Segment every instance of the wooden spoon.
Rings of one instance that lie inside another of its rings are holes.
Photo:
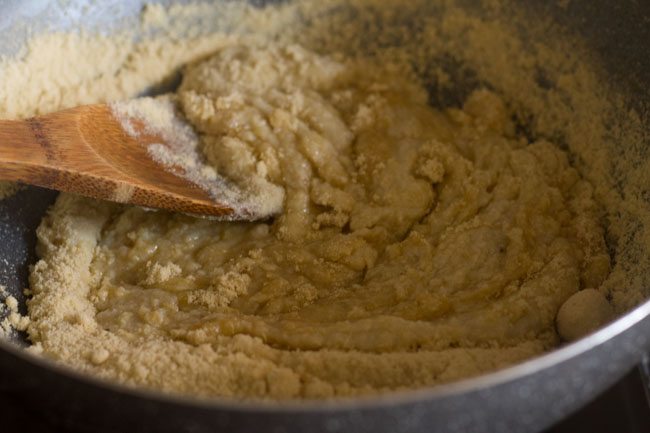
[[[254,219],[260,217],[224,203],[215,202],[206,191],[189,181],[168,171],[148,154],[147,146],[153,143],[166,143],[160,135],[146,132],[142,122],[134,119],[132,124],[139,125],[140,134],[135,138],[124,130],[121,122],[114,116],[110,106],[101,104],[78,107],[24,120],[0,120],[0,179],[20,182],[110,201],[230,219]]]

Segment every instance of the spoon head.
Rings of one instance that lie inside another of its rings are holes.
[[[256,204],[264,197],[257,197],[219,175],[215,170],[206,163],[199,151],[199,138],[191,127],[178,112],[172,100],[167,98],[141,98],[128,102],[80,107],[74,110],[82,110],[78,123],[79,129],[86,143],[104,163],[86,170],[103,179],[96,187],[101,190],[87,195],[123,203],[129,203],[156,209],[165,209],[193,215],[226,220],[251,220],[266,219],[280,209],[263,209]]]

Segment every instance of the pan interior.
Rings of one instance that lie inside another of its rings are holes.
[[[650,258],[645,246],[649,236],[644,225],[648,220],[650,195],[647,191],[648,180],[643,176],[648,159],[647,132],[650,128],[648,111],[641,101],[650,99],[650,86],[643,68],[650,69],[646,56],[639,56],[643,47],[635,44],[634,34],[648,34],[647,28],[626,25],[628,21],[636,22],[634,17],[623,14],[608,24],[631,29],[626,32],[618,31],[619,38],[603,44],[594,28],[577,26],[574,30],[591,38],[580,50],[593,50],[596,46],[602,53],[595,56],[598,72],[595,76],[609,78],[616,88],[603,88],[603,97],[612,97],[596,113],[611,122],[608,129],[603,131],[602,143],[590,143],[586,140],[576,140],[575,135],[585,131],[588,116],[593,113],[580,90],[573,94],[561,86],[562,75],[539,69],[531,83],[536,87],[530,91],[543,97],[544,90],[553,91],[558,98],[569,98],[562,110],[575,113],[575,118],[558,128],[552,127],[552,115],[540,124],[527,115],[534,99],[509,94],[514,104],[520,104],[517,121],[522,134],[530,138],[548,136],[565,145],[572,152],[575,164],[587,178],[596,180],[605,170],[612,175],[600,193],[608,202],[608,216],[604,217],[613,227],[608,234],[608,242],[613,262],[622,278],[633,274],[638,277],[625,279],[626,287],[613,288],[613,296],[619,293],[620,300],[619,314],[628,310],[650,295],[650,272],[643,272]],[[23,288],[27,287],[28,268],[34,261],[35,230],[45,212],[57,195],[51,191],[29,187],[0,203],[0,253],[4,259],[0,263],[0,280],[20,303],[21,313],[25,313]],[[94,31],[111,32],[120,27],[136,22],[143,2],[105,2],[103,13],[83,14],[84,1],[72,1],[63,9],[59,2],[35,2],[8,2],[10,13],[31,21],[30,26],[15,25],[0,37],[0,45],[5,54],[15,54],[21,48],[14,45],[16,40],[26,40],[38,22],[47,23],[47,31],[70,29],[82,21]],[[463,62],[461,56],[444,55],[434,60],[448,73],[453,86],[440,85],[435,79],[435,71],[419,71],[424,75],[431,74],[430,99],[434,106],[459,106],[472,89],[480,84],[503,92],[508,82],[494,75],[482,63],[468,64]],[[605,2],[573,1],[569,6],[572,12],[603,21],[603,12],[598,11],[597,6],[607,10]],[[529,1],[528,6],[536,13],[560,17],[556,20],[566,26],[574,23],[560,6],[544,6],[543,2]],[[144,90],[143,94],[159,93],[176,80],[172,79]],[[16,332],[10,339],[18,344],[27,345],[26,335]],[[633,297],[624,296],[623,291],[629,288],[639,294]],[[609,157],[592,158],[598,152],[605,152]],[[105,21],[112,12],[120,19]],[[534,32],[521,38],[531,41]],[[0,22],[0,28],[10,28],[8,23]],[[624,49],[614,51],[616,43]],[[642,57],[637,62],[631,61],[635,57]],[[637,8],[649,7],[637,4]]]

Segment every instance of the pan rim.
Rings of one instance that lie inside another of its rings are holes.
[[[280,414],[314,412],[328,413],[409,405],[428,401],[439,400],[458,395],[482,390],[511,382],[537,372],[548,369],[596,348],[628,330],[638,323],[650,316],[650,298],[609,324],[581,339],[533,358],[493,372],[470,378],[425,388],[391,392],[386,394],[365,396],[332,400],[301,400],[278,401],[243,400],[221,397],[197,397],[132,386],[81,372],[63,363],[32,353],[10,341],[0,337],[0,349],[18,358],[35,366],[88,385],[113,392],[164,404],[171,404],[192,409],[217,410],[225,410],[242,412],[275,413]]]

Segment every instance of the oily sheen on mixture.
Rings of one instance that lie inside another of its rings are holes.
[[[481,374],[528,358],[558,345],[555,321],[560,305],[582,288],[598,288],[610,269],[591,188],[569,164],[566,153],[547,141],[528,142],[517,136],[501,98],[486,90],[475,91],[460,109],[437,110],[428,105],[426,89],[400,68],[370,60],[319,56],[298,46],[233,44],[187,69],[177,95],[178,106],[200,134],[200,150],[219,173],[244,184],[252,176],[284,189],[283,213],[273,221],[253,223],[216,222],[93,201],[62,194],[38,230],[40,262],[33,269],[29,335],[41,352],[86,371],[127,383],[194,395],[245,398],[320,398],[360,395],[427,386]]]

